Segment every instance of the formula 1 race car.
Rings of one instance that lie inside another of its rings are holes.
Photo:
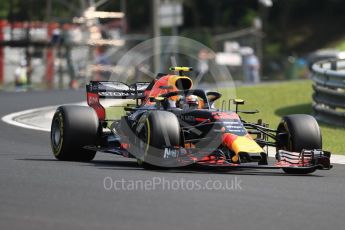
[[[332,168],[330,161],[330,153],[322,150],[322,144],[321,133],[317,122],[312,116],[301,114],[284,116],[276,129],[270,128],[260,120],[254,123],[244,121],[239,114],[244,113],[253,114],[259,111],[243,111],[238,108],[245,101],[238,99],[232,99],[227,102],[223,101],[219,110],[215,106],[215,102],[221,98],[221,94],[217,92],[206,92],[202,89],[193,89],[193,83],[190,77],[185,76],[185,72],[191,71],[192,67],[173,67],[169,69],[179,74],[158,74],[156,78],[150,82],[138,82],[129,85],[121,82],[107,81],[92,81],[86,86],[88,107],[84,106],[60,106],[56,111],[52,121],[51,130],[51,146],[55,157],[60,160],[89,161],[93,159],[97,151],[106,152],[137,159],[138,163],[145,168],[163,168],[178,167],[193,164],[205,167],[226,169],[241,168],[253,168],[282,169],[285,173],[296,174],[306,174],[311,173],[318,169],[325,170]],[[109,99],[133,99],[134,103],[123,106],[127,114],[116,120],[107,118],[106,111],[100,101]],[[268,156],[269,146],[275,147],[275,162],[270,165]],[[237,109],[230,110],[230,103]]]

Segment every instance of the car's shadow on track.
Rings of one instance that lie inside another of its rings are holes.
[[[303,177],[322,177],[324,176],[315,174],[301,175],[293,175],[284,173],[282,170],[262,169],[214,169],[204,168],[197,165],[190,165],[182,167],[176,168],[162,169],[146,170],[139,166],[135,160],[130,160],[126,159],[124,160],[94,160],[90,162],[68,162],[78,166],[88,167],[93,166],[103,170],[122,170],[129,171],[127,170],[140,171],[146,171],[163,173],[186,174],[186,173],[193,174],[222,174],[233,175],[272,176],[282,176],[287,177],[291,176],[296,177],[296,176]],[[46,162],[67,163],[66,161],[59,161],[54,159],[44,158],[46,159],[38,158],[26,158],[22,159],[15,159],[17,160],[42,162]]]
[[[94,160],[90,162],[86,162],[68,161],[61,161],[51,158],[53,159],[45,158],[22,158],[20,159],[15,159],[18,160],[24,161],[43,162],[54,162],[58,164],[67,164],[67,163],[79,166],[87,167],[88,166],[95,166],[101,169],[116,170],[145,170],[139,166],[136,161],[130,160],[117,160],[119,161],[113,160]]]
[[[135,160],[93,160],[93,161],[86,163],[85,162],[85,166],[89,166],[92,165],[98,167],[99,169],[112,170],[143,170],[145,169],[141,168]]]
[[[108,160],[95,160],[88,163],[88,164],[92,164],[101,168],[101,169],[114,170],[144,170],[153,172],[183,174],[181,173],[200,174],[220,174],[243,175],[249,175],[272,176],[295,176],[293,177],[299,176],[306,177],[304,176],[311,177],[324,177],[321,175],[311,174],[305,175],[301,174],[297,174],[293,175],[284,173],[282,170],[278,169],[279,170],[265,169],[217,169],[213,168],[203,167],[199,165],[189,165],[181,167],[173,168],[161,168],[146,170],[139,166],[135,160],[122,160],[118,161]],[[120,167],[125,167],[122,169],[118,168]]]
[[[198,166],[187,166],[185,167],[176,169],[162,170],[154,170],[157,171],[161,172],[178,173],[187,173],[208,174],[215,174],[238,175],[267,176],[285,176],[283,177],[290,176],[301,176],[306,177],[304,176],[311,177],[322,177],[324,176],[311,174],[307,175],[295,175],[287,174],[280,170],[257,169],[229,169],[225,170],[211,169],[207,169],[201,168]]]
[[[255,169],[212,169],[201,167],[197,165],[190,165],[176,168],[162,169],[146,170],[139,166],[136,161],[93,161],[88,164],[94,164],[102,169],[113,170],[142,170],[154,172],[165,173],[184,174],[188,173],[193,174],[214,174],[247,175],[251,175],[256,176],[254,175],[267,176],[297,176],[318,177],[324,177],[320,175],[311,174],[307,175],[292,175],[284,173],[282,170]],[[118,167],[126,167],[122,169]],[[132,167],[134,168],[127,168]]]

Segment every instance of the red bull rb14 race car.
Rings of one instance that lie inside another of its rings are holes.
[[[215,104],[223,96],[218,92],[206,92],[202,89],[194,89],[192,79],[184,74],[193,69],[189,67],[171,67],[172,74],[158,74],[156,78],[150,82],[137,82],[130,84],[112,81],[92,81],[86,86],[88,106],[60,106],[56,111],[52,121],[51,130],[51,145],[54,155],[58,160],[91,161],[97,152],[107,152],[131,158],[135,158],[142,167],[151,169],[160,168],[183,167],[191,164],[209,168],[222,169],[250,168],[271,169],[282,169],[285,173],[296,174],[307,174],[319,170],[328,170],[332,168],[330,161],[330,152],[322,151],[322,139],[320,129],[315,119],[309,115],[301,114],[284,116],[276,129],[270,128],[260,120],[256,122],[247,122],[240,117],[242,113],[253,114],[259,111],[247,111],[239,110],[240,105],[245,103],[240,99],[231,99],[221,103],[221,109],[216,109]],[[101,102],[109,99],[132,99],[133,103],[123,106],[127,114],[118,119],[109,119],[106,115],[106,110]],[[275,151],[275,159],[268,158],[268,150]],[[236,109],[230,110],[230,104]]]

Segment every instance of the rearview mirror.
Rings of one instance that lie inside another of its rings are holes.
[[[234,104],[239,105],[245,104],[243,103],[246,102],[242,99],[234,99],[233,102],[234,100]]]

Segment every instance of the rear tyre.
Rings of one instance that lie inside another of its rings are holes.
[[[135,141],[137,146],[142,153],[139,153],[138,164],[147,169],[151,169],[167,167],[175,166],[177,165],[170,165],[168,164],[174,161],[165,160],[164,155],[165,147],[169,146],[170,147],[180,146],[180,128],[178,120],[176,116],[172,113],[165,111],[152,111],[142,122],[141,130],[137,130],[136,136],[137,140]]]
[[[278,127],[277,131],[279,139],[277,143],[277,151],[281,149],[294,152],[300,152],[304,149],[322,149],[322,138],[320,129],[318,124],[314,117],[309,115],[299,114],[294,115],[289,115],[284,117]],[[304,169],[298,168],[283,168],[283,171],[289,174],[308,174],[313,172],[317,169],[313,168]]]
[[[60,106],[55,113],[52,121],[50,138],[51,140],[51,148],[56,159],[66,161],[91,161],[95,157],[96,151],[84,149],[83,147],[87,145],[95,145],[96,143],[99,124],[97,115],[92,108],[83,106]]]

